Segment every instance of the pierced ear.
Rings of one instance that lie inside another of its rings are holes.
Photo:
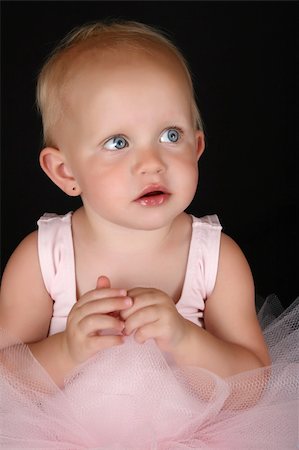
[[[205,139],[203,131],[197,130],[196,135],[197,154],[197,161],[199,160],[204,151],[205,147]]]
[[[77,196],[81,194],[81,190],[73,175],[71,171],[66,163],[65,158],[61,151],[55,148],[50,147],[46,147],[41,151],[39,159],[41,167],[50,179],[63,191],[70,196]]]

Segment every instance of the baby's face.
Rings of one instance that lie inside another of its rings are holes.
[[[183,70],[174,58],[161,53],[150,56],[139,53],[134,55],[123,52],[113,52],[102,56],[91,55],[77,63],[79,69],[68,84],[65,92],[64,117],[60,129],[56,135],[59,148],[65,155],[68,164],[82,192],[82,200],[88,213],[100,219],[130,228],[151,229],[165,225],[190,204],[196,189],[198,178],[197,162],[204,146],[202,132],[197,131],[194,126],[190,88]]]

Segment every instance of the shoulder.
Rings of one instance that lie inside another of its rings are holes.
[[[210,305],[212,302],[216,305],[226,299],[227,302],[239,302],[241,299],[251,305],[254,301],[254,285],[251,270],[246,258],[243,252],[237,243],[229,236],[222,232],[220,237],[219,252],[217,272],[214,288],[210,296],[211,300]]]
[[[247,261],[245,256],[239,245],[229,236],[223,232],[221,234],[219,256],[223,261],[221,262],[229,261],[230,263],[235,261],[236,262],[242,262],[247,265]]]
[[[191,215],[193,229],[198,230],[198,232],[192,235],[200,241],[201,246],[201,250],[204,254],[207,261],[211,261],[213,269],[215,273],[212,278],[213,282],[210,289],[208,289],[209,294],[221,283],[228,278],[232,277],[238,279],[239,276],[251,278],[251,272],[246,259],[242,251],[236,242],[222,231],[222,227],[220,223],[217,215],[208,215],[199,218]]]
[[[239,283],[244,283],[246,280],[250,285],[253,283],[251,271],[249,265],[245,256],[243,252],[237,243],[229,236],[222,232],[220,241],[219,254],[218,273],[217,278],[223,282],[223,278],[225,279],[229,278],[235,280],[236,284],[239,279]]]
[[[52,309],[52,302],[45,288],[40,268],[38,252],[38,232],[34,231],[24,238],[13,253],[8,262],[4,271],[1,284],[0,309],[0,325],[9,329],[23,340],[27,342],[36,337],[45,334],[45,330],[38,330],[39,327],[34,324],[34,319],[41,319],[41,324],[45,325],[50,320],[50,316]]]
[[[34,231],[25,237],[16,248],[12,254],[9,260],[5,270],[4,275],[11,270],[19,267],[20,266],[26,266],[26,261],[28,264],[28,258],[32,264],[38,259],[38,232]],[[27,263],[29,271],[33,264],[28,265]]]

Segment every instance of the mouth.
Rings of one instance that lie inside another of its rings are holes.
[[[135,202],[143,206],[158,206],[162,204],[166,201],[167,201],[171,194],[162,186],[158,186],[154,185],[156,186],[149,186],[144,189],[141,193],[135,200]]]
[[[157,191],[152,191],[145,194],[140,197],[140,198],[144,198],[148,197],[161,195],[165,193],[163,191],[159,191],[159,190]]]

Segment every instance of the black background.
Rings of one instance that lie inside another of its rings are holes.
[[[2,159],[1,196],[1,252],[2,271],[9,256],[22,238],[36,227],[36,221],[45,211],[63,213],[76,208],[80,203],[62,193],[39,169],[38,156],[42,141],[40,120],[35,110],[35,85],[37,74],[44,60],[55,44],[72,28],[85,22],[110,17],[138,20],[166,30],[185,55],[191,66],[200,109],[204,120],[207,144],[206,150],[200,162],[200,181],[197,194],[188,211],[198,216],[217,212],[226,233],[235,239],[244,251],[253,272],[257,293],[264,297],[275,292],[286,307],[299,294],[298,281],[298,267],[295,260],[298,250],[298,201],[296,197],[298,173],[298,162],[296,144],[296,96],[298,92],[296,80],[296,14],[298,5],[294,2],[140,2],[69,1],[51,2],[1,2],[2,41],[2,90],[2,116],[1,153]]]

